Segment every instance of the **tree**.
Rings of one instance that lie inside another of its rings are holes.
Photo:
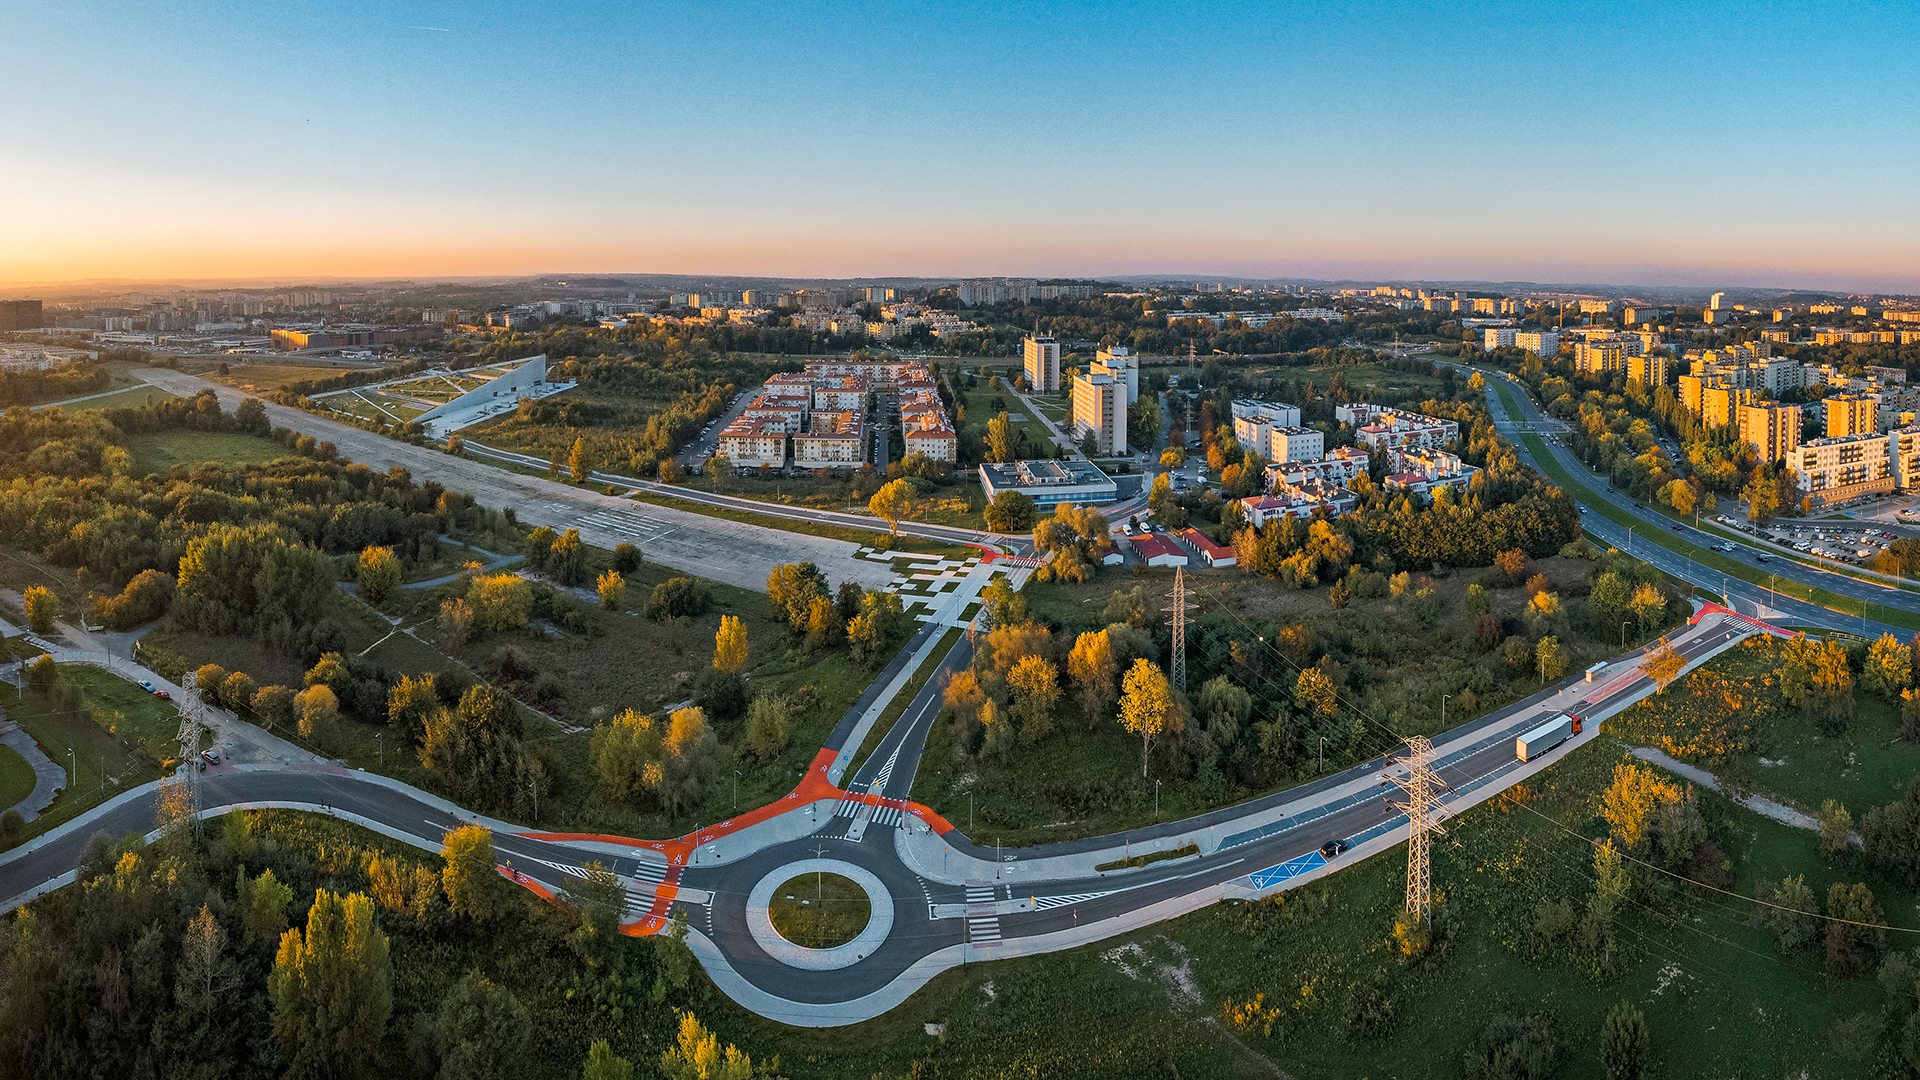
[[[218,698],[226,707],[237,712],[249,706],[256,692],[256,685],[252,677],[243,672],[235,671],[226,675],[219,685]]]
[[[1657,647],[1649,652],[1639,666],[1639,670],[1655,683],[1657,692],[1662,692],[1679,676],[1685,665],[1685,658],[1663,639]]]
[[[455,913],[480,922],[488,921],[493,916],[498,885],[498,869],[491,830],[482,825],[465,825],[445,833],[441,852],[444,862],[441,879],[450,907]]]
[[[748,707],[741,748],[746,755],[762,763],[767,763],[776,759],[789,744],[789,730],[792,707],[784,696],[768,693],[755,697]]]
[[[390,547],[367,547],[359,555],[357,575],[362,597],[371,604],[381,604],[392,598],[399,586],[402,574],[401,563]]]
[[[1487,591],[1478,581],[1469,585],[1463,603],[1463,609],[1467,615],[1476,617],[1488,614],[1490,610],[1490,603]]]
[[[271,869],[265,870],[256,878],[248,878],[242,866],[238,871],[236,891],[244,935],[249,942],[261,945],[273,945],[287,929],[286,909],[293,899],[292,889],[276,879]]]
[[[256,691],[251,700],[252,711],[270,728],[276,724],[287,725],[292,723],[294,714],[293,709],[294,692],[288,687],[277,685],[267,685]]]
[[[709,1031],[689,1012],[682,1013],[676,1044],[661,1053],[660,1070],[668,1080],[750,1080],[753,1074],[751,1058],[733,1045],[728,1045],[722,1053],[717,1035]]]
[[[608,1041],[600,1038],[590,1045],[588,1058],[584,1066],[583,1080],[633,1080],[633,1067],[631,1062],[614,1054]]]
[[[596,726],[590,741],[589,761],[604,791],[614,799],[628,800],[644,791],[657,791],[663,778],[660,762],[662,754],[662,738],[652,719],[628,708],[607,723]]]
[[[1465,1063],[1468,1080],[1543,1080],[1551,1074],[1557,1050],[1547,1019],[1540,1016],[1519,1017],[1503,1014],[1494,1019],[1483,1034],[1477,1047],[1466,1055]]]
[[[531,615],[533,603],[531,588],[525,580],[513,573],[497,573],[477,577],[470,583],[466,601],[473,611],[473,619],[485,632],[498,633],[526,626]]]
[[[1162,467],[1168,469],[1176,469],[1185,462],[1185,448],[1170,446],[1162,450],[1159,461]]]
[[[1675,479],[1660,489],[1659,499],[1684,516],[1693,512],[1696,504],[1696,496],[1692,486],[1688,481]]]
[[[1819,931],[1819,902],[1813,891],[1805,885],[1803,875],[1786,878],[1770,897],[1762,895],[1772,906],[1763,910],[1764,921],[1777,935],[1780,952],[1790,952],[1814,940]]]
[[[1836,881],[1830,888],[1827,901],[1826,950],[1826,971],[1834,978],[1850,978],[1858,971],[1865,950],[1882,942],[1886,931],[1886,921],[1883,911],[1869,888],[1863,882],[1850,886]]]
[[[1124,728],[1142,739],[1142,776],[1146,778],[1148,757],[1154,738],[1174,727],[1176,720],[1168,680],[1156,665],[1143,658],[1136,659],[1124,678],[1119,720]]]
[[[1111,639],[1106,630],[1079,633],[1068,659],[1068,673],[1075,683],[1088,730],[1092,730],[1099,717],[1113,704],[1118,662],[1113,651]]]
[[[208,663],[195,668],[196,684],[204,702],[218,706],[227,704],[222,696],[222,685],[227,675],[226,670],[218,664]]]
[[[1566,660],[1556,637],[1550,635],[1540,639],[1536,647],[1536,667],[1544,684],[1563,676],[1566,668]]]
[[[510,990],[496,985],[477,972],[470,972],[449,990],[431,1027],[432,1041],[441,1063],[438,1080],[489,1080],[506,1074],[525,1060],[533,1028],[527,1011]]]
[[[656,585],[644,607],[644,613],[650,620],[659,621],[683,617],[696,617],[706,612],[712,603],[712,594],[705,582],[695,578],[682,576],[669,579]]]
[[[1338,690],[1327,672],[1316,666],[1303,669],[1296,680],[1293,696],[1296,707],[1319,720],[1328,720],[1338,711]]]
[[[748,658],[748,638],[742,622],[738,616],[723,616],[716,634],[712,666],[719,670],[737,674],[745,668]]]
[[[1597,612],[1610,621],[1617,620],[1628,608],[1632,597],[1632,593],[1627,581],[1616,572],[1606,571],[1595,580],[1588,598],[1589,605]]]
[[[578,586],[588,580],[587,549],[577,529],[569,528],[564,534],[554,540],[549,551],[546,567],[564,586]]]
[[[184,1016],[192,1019],[193,1042],[204,1043],[213,1035],[216,1017],[227,1008],[234,993],[244,982],[240,967],[227,952],[227,934],[204,903],[195,917],[189,921],[181,940],[179,959],[175,971],[175,1002]]]
[[[1060,695],[1056,667],[1041,656],[1030,655],[1021,658],[1007,674],[1008,685],[1019,694],[1014,710],[1021,716],[1020,740],[1023,744],[1032,745],[1041,741],[1052,731],[1052,711]]]
[[[988,460],[992,463],[1007,463],[1015,460],[1014,439],[1014,432],[1007,413],[1002,411],[989,421],[987,438]]]
[[[321,744],[329,741],[339,714],[338,699],[333,690],[324,684],[314,684],[293,697],[293,703],[299,735],[310,742]]]
[[[1819,828],[1819,845],[1822,857],[1830,861],[1848,853],[1852,843],[1853,819],[1849,811],[1836,800],[1829,799],[1824,801],[1817,817]]]
[[[909,479],[902,478],[889,482],[878,490],[869,500],[869,511],[888,522],[891,535],[898,535],[898,523],[901,518],[910,517],[913,512],[917,490]]]
[[[442,601],[439,609],[438,624],[450,647],[457,649],[466,642],[475,620],[475,610],[466,600],[456,597]]]
[[[714,483],[716,490],[725,490],[728,480],[733,476],[733,468],[730,458],[723,454],[716,454],[709,458],[703,468],[704,474]]]
[[[273,1029],[292,1077],[325,1076],[359,1073],[378,1051],[392,1009],[391,972],[387,937],[374,927],[374,903],[358,892],[339,897],[320,889],[309,912],[305,935],[293,928],[283,934],[268,985],[273,1014]]]
[[[591,467],[588,448],[584,437],[577,437],[572,445],[568,460],[569,477],[576,483],[583,483],[589,478]]]
[[[638,546],[629,542],[622,542],[613,549],[613,568],[624,575],[629,575],[637,571],[643,563],[643,554]]]
[[[609,611],[619,611],[622,607],[627,584],[620,572],[611,569],[600,573],[596,583],[597,591],[603,607]]]
[[[677,709],[672,713],[662,743],[661,779],[660,786],[661,797],[671,813],[676,815],[698,803],[718,774],[718,738],[707,723],[704,711],[697,707]]]
[[[1629,606],[1644,628],[1651,628],[1664,616],[1666,609],[1666,602],[1658,589],[1648,584],[1641,584],[1634,590]]]
[[[1913,678],[1910,651],[1890,633],[1884,633],[1868,647],[1859,682],[1863,688],[1889,701],[1897,700],[1902,690],[1910,685]]]
[[[997,533],[1008,534],[1023,532],[1032,528],[1035,520],[1036,507],[1031,497],[1022,492],[1011,490],[1004,490],[996,493],[985,509],[985,518],[989,529]]]
[[[47,634],[53,631],[55,621],[63,615],[60,599],[48,588],[41,586],[33,586],[26,589],[23,594],[26,617],[31,628],[35,633]]]
[[[1756,470],[1752,479],[1742,492],[1749,505],[1748,514],[1750,522],[1757,526],[1766,526],[1780,512],[1781,506],[1776,481],[1764,475],[1764,471]]]
[[[445,443],[445,452],[451,456],[464,457],[465,449],[464,440],[456,433],[450,433]]]
[[[1600,1060],[1606,1080],[1646,1080],[1652,1073],[1651,1037],[1643,1012],[1628,1002],[1622,1001],[1609,1012],[1603,1024]]]
[[[1660,807],[1682,798],[1682,793],[1676,785],[1663,779],[1652,767],[1627,760],[1617,765],[1611,782],[1603,794],[1601,815],[1609,824],[1612,836],[1630,850],[1640,847],[1650,837],[1651,826]]]

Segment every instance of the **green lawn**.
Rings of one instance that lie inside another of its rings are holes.
[[[776,931],[787,940],[807,948],[826,949],[850,942],[866,927],[871,917],[871,902],[864,888],[840,874],[802,874],[777,886],[769,905],[769,917]]]
[[[163,474],[178,465],[193,466],[204,462],[235,463],[245,462],[260,463],[286,456],[289,452],[285,446],[274,440],[252,435],[228,432],[181,430],[129,435],[125,441],[126,448],[132,456],[136,469]]]
[[[1623,527],[1634,527],[1636,542],[1645,539],[1721,573],[1761,587],[1777,589],[1777,593],[1851,615],[1865,614],[1867,618],[1909,629],[1920,630],[1920,615],[1845,597],[1772,575],[1692,543],[1668,529],[1655,527],[1597,496],[1591,486],[1566,471],[1550,453],[1545,441],[1533,433],[1523,433],[1522,438],[1541,469],[1592,513],[1599,513]],[[1511,416],[1521,415],[1506,386],[1495,383]]]
[[[0,746],[0,810],[15,806],[30,795],[36,783],[36,775],[30,763],[19,753],[9,747]]]
[[[959,627],[952,627],[944,635],[874,724],[858,749],[845,775],[850,776],[858,770],[920,691],[948,653],[958,642],[964,631]]]
[[[119,680],[108,673],[82,665],[62,665],[61,682],[81,688],[79,707],[73,708],[56,693],[22,692],[0,684],[0,703],[53,760],[69,767],[69,785],[46,813],[29,825],[27,835],[36,835],[63,822],[119,792],[158,779],[162,772],[156,750],[171,758],[172,743],[159,735],[171,722],[177,730],[177,715],[169,722],[172,708],[131,685],[113,686]],[[134,695],[145,696],[146,702],[135,702]]]

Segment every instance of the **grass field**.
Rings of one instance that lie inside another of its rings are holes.
[[[871,917],[871,902],[864,889],[852,880],[838,874],[802,874],[777,886],[769,906],[769,917],[776,931],[787,940],[806,948],[827,949],[850,942],[865,928]]]
[[[326,366],[305,366],[259,363],[230,365],[228,373],[223,375],[215,371],[203,377],[241,390],[256,393],[266,393],[300,382],[330,379],[344,374],[368,369]]]
[[[129,435],[124,443],[133,459],[136,469],[154,473],[164,473],[179,465],[191,467],[206,462],[231,463],[261,463],[285,456],[290,452],[279,442],[258,436],[228,432],[210,432],[181,429],[163,432]]]
[[[80,688],[79,707],[71,707],[57,695],[21,691],[0,684],[0,703],[52,760],[69,767],[69,786],[46,813],[29,825],[27,835],[36,835],[63,822],[119,792],[158,779],[162,771],[155,750],[169,757],[173,753],[169,737],[177,730],[177,715],[170,706],[108,673],[82,665],[62,665],[61,683]]]
[[[36,775],[30,763],[19,753],[9,747],[0,746],[0,811],[17,805],[31,794],[36,782]]]

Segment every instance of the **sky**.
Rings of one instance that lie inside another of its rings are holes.
[[[1488,3],[733,4],[412,2],[12,0],[0,87],[9,120],[0,147],[0,282],[132,277],[413,277],[625,272],[809,277],[1164,274],[1333,279],[1468,279],[1920,292],[1920,4]]]

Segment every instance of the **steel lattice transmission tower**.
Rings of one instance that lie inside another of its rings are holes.
[[[200,834],[200,793],[198,781],[198,761],[200,736],[201,700],[197,679],[197,671],[188,670],[182,680],[182,697],[179,705],[180,723],[178,738],[180,745],[180,756],[187,786],[187,810],[197,838]]]
[[[1172,658],[1170,670],[1170,683],[1174,689],[1184,693],[1186,689],[1186,611],[1188,600],[1184,577],[1184,567],[1177,567],[1170,606],[1166,609],[1172,613]]]
[[[1431,834],[1446,834],[1440,823],[1449,813],[1440,796],[1448,787],[1433,770],[1434,751],[1430,742],[1425,736],[1411,736],[1406,739],[1409,749],[1405,762],[1408,774],[1403,778],[1390,772],[1387,777],[1407,794],[1404,806],[1409,818],[1409,859],[1405,909],[1424,921],[1430,921],[1431,891],[1430,858]]]

